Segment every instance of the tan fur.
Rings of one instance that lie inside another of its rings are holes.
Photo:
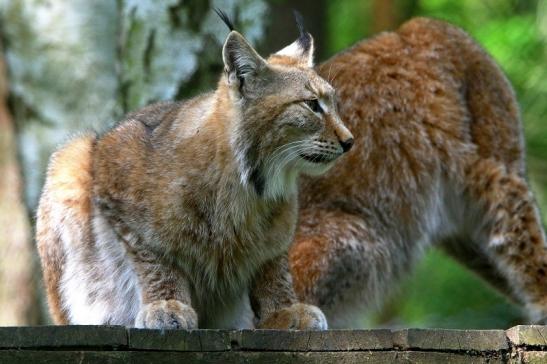
[[[268,60],[263,60],[237,32],[231,32],[224,46],[223,57],[226,69],[215,91],[181,103],[162,103],[149,106],[131,115],[101,137],[87,136],[76,138],[53,155],[38,212],[38,243],[46,281],[50,309],[56,323],[89,324],[117,324],[150,328],[253,327],[253,315],[257,325],[267,328],[324,329],[328,326],[322,312],[314,306],[297,303],[288,269],[287,252],[295,229],[297,214],[297,178],[301,173],[320,174],[330,168],[336,159],[351,146],[352,135],[340,121],[334,103],[334,89],[309,67],[313,51],[311,36],[304,34],[294,44],[292,56],[273,56]]]
[[[524,305],[533,321],[547,316],[547,247],[537,208],[525,177],[524,145],[518,108],[511,86],[494,61],[462,30],[441,21],[419,18],[406,22],[398,31],[384,33],[359,43],[319,66],[317,72],[332,82],[338,93],[340,114],[355,137],[355,148],[322,178],[304,180],[301,187],[300,221],[295,241],[290,252],[290,264],[298,297],[323,309],[333,327],[359,326],[359,314],[388,295],[396,280],[406,273],[425,248],[431,244],[441,244],[448,252]]]
[[[60,284],[64,261],[64,257],[60,227],[67,224],[67,234],[73,235],[75,245],[89,239],[89,226],[85,222],[90,216],[91,168],[91,153],[95,139],[91,134],[80,137],[63,149],[57,152],[52,156],[47,175],[47,180],[40,202],[40,210],[36,228],[38,248],[44,267],[44,278],[48,294],[48,301],[54,321],[59,324],[67,324],[68,320],[65,308],[61,305]]]

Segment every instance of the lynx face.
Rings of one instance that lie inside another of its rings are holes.
[[[335,160],[350,149],[353,143],[353,136],[340,119],[336,106],[336,96],[333,87],[313,70],[313,40],[310,34],[303,32],[295,42],[271,56],[266,60],[260,57],[237,32],[232,32],[227,39],[223,52],[227,76],[227,82],[231,87],[233,99],[239,110],[241,118],[232,144],[238,157],[243,177],[255,185],[259,193],[264,191],[267,195],[276,196],[286,193],[287,186],[295,186],[294,179],[301,173],[316,175],[323,173],[330,168]]]
[[[334,89],[324,80],[316,76],[313,71],[302,71],[303,75],[293,75],[295,81],[291,90],[292,95],[287,95],[291,100],[272,123],[274,131],[278,136],[279,153],[287,158],[293,167],[304,173],[314,175],[322,173],[332,166],[336,159],[351,148],[353,141],[352,135],[342,122],[337,112],[335,94]]]

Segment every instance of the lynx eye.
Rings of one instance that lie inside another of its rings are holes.
[[[313,99],[309,100],[305,100],[304,102],[313,112],[318,113],[322,113],[323,111],[323,110],[320,105],[318,99]]]

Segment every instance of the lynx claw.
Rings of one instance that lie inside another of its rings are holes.
[[[327,319],[321,310],[315,306],[299,303],[298,303],[291,306],[272,313],[262,322],[258,326],[258,328],[265,329],[277,329],[300,330],[324,330],[328,329]]]
[[[135,327],[139,328],[160,329],[197,329],[197,315],[194,309],[190,306],[182,303],[176,300],[158,300],[146,305],[142,308],[137,316],[135,323]]]

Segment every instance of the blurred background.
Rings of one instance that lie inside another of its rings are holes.
[[[220,52],[227,30],[212,11],[215,6],[224,10],[235,19],[236,27],[264,54],[276,51],[291,42],[297,35],[291,9],[300,10],[317,44],[316,61],[321,61],[361,40],[383,31],[396,29],[403,21],[415,16],[426,16],[444,19],[465,29],[497,59],[513,84],[522,109],[527,147],[530,180],[543,211],[547,211],[547,122],[543,120],[547,115],[547,0],[269,0],[198,0],[190,1],[116,0],[0,0],[0,308],[0,325],[44,324],[49,322],[45,307],[41,275],[33,240],[34,215],[49,156],[56,146],[79,131],[89,129],[104,130],[127,112],[154,101],[188,97],[213,87],[222,68]],[[383,306],[375,308],[363,319],[362,325],[372,327],[506,328],[524,321],[519,310],[473,275],[437,250],[432,249]]]

